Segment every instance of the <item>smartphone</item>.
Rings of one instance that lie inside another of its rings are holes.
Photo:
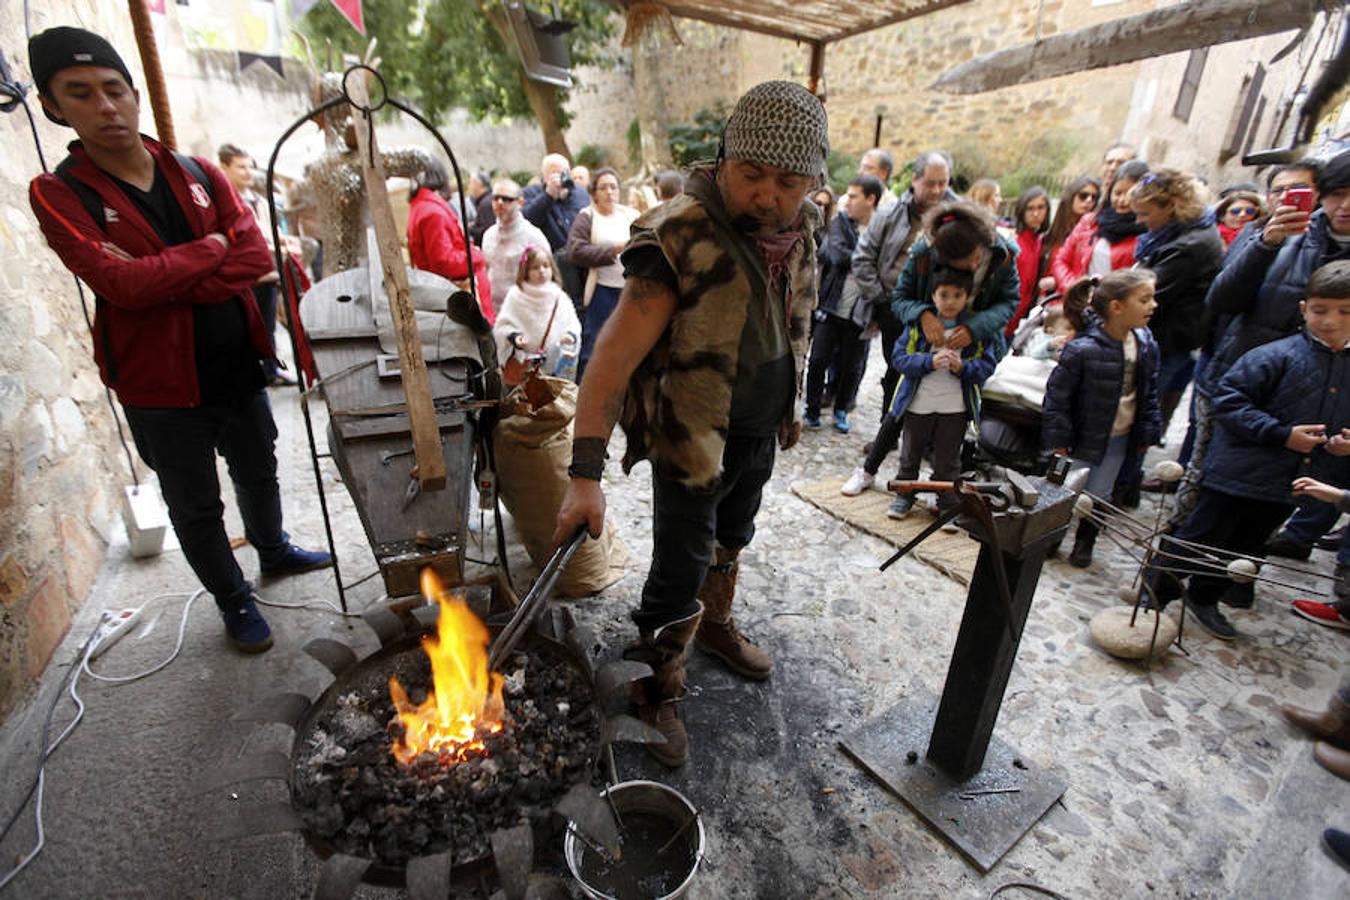
[[[1284,205],[1295,207],[1303,213],[1312,213],[1313,193],[1312,189],[1295,187],[1287,190],[1284,195],[1283,200]]]

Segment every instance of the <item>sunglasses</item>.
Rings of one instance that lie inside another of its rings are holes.
[[[1081,191],[1076,194],[1076,198],[1080,200],[1096,200],[1100,198],[1100,194],[1092,191]]]
[[[1228,214],[1239,216],[1255,216],[1258,211],[1255,207],[1249,206],[1240,207],[1236,206],[1231,206],[1227,211]]]
[[[497,195],[493,195],[493,202],[511,203],[521,199],[517,196]]]

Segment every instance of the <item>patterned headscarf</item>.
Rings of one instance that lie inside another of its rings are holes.
[[[764,82],[750,89],[737,102],[727,122],[722,141],[722,156],[729,159],[740,159],[777,167],[795,173],[814,177],[823,174],[829,150],[826,112],[819,98],[799,84],[782,80]]]

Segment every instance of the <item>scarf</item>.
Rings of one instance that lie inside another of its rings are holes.
[[[1183,234],[1189,231],[1208,227],[1216,224],[1212,211],[1207,211],[1201,218],[1186,222],[1174,221],[1160,229],[1142,234],[1137,241],[1134,254],[1136,261],[1143,262],[1175,241]]]
[[[1130,238],[1145,234],[1146,228],[1141,224],[1137,222],[1133,212],[1125,213],[1117,212],[1113,206],[1108,205],[1096,213],[1095,222],[1098,236],[1104,239],[1110,244],[1114,245]]]
[[[800,216],[790,230],[778,233],[768,237],[755,237],[756,249],[765,265],[768,273],[768,289],[771,297],[777,293],[777,288],[780,282],[784,284],[783,297],[783,311],[786,318],[791,307],[791,281],[788,277],[788,260],[803,239]],[[771,303],[766,303],[765,308],[766,320]]]

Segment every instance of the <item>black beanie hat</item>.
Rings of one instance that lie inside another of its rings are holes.
[[[1350,186],[1350,149],[1333,157],[1322,166],[1316,178],[1316,185],[1319,195],[1325,195],[1333,191]]]
[[[39,93],[49,95],[48,88],[53,76],[64,69],[81,66],[94,66],[114,69],[122,75],[129,87],[133,86],[132,78],[122,58],[105,38],[83,29],[58,25],[30,38],[28,45],[30,69]],[[48,112],[44,104],[43,110],[49,120],[62,125],[69,124]]]

